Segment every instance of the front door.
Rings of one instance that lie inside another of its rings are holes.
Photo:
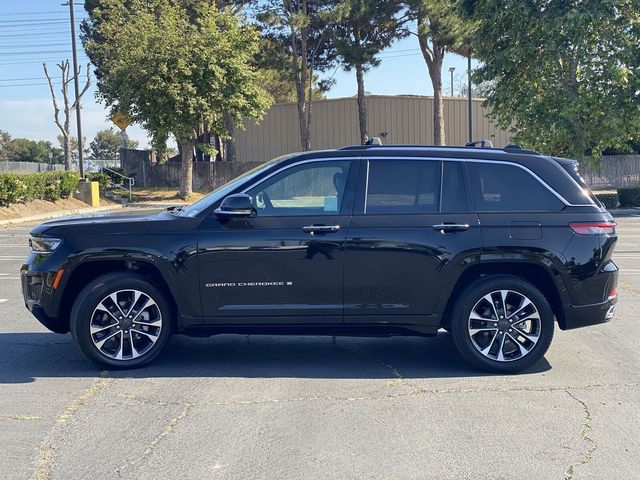
[[[214,215],[204,221],[201,228],[198,249],[201,298],[205,324],[244,323],[305,323],[312,324],[343,322],[343,281],[344,243],[352,211],[358,161],[339,159],[316,159],[290,165],[246,190],[252,198],[257,213],[253,217],[224,219]]]
[[[369,158],[361,180],[354,213],[348,232],[345,267],[345,323],[427,325],[438,325],[439,317],[437,307],[442,289],[457,263],[477,250],[478,256],[481,243],[477,216],[472,211],[468,194],[464,162],[433,159]]]

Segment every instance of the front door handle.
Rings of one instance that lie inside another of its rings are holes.
[[[335,232],[340,229],[340,225],[311,225],[309,226],[305,226],[302,228],[304,233],[309,233],[313,235],[317,233],[324,233]]]
[[[440,231],[442,233],[461,231],[465,231],[469,228],[469,224],[464,224],[444,223],[436,224],[432,226],[434,230]]]

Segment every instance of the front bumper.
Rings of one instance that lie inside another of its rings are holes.
[[[618,297],[616,296],[601,303],[582,306],[576,306],[572,305],[565,309],[565,316],[563,329],[566,330],[605,323],[609,321],[613,318],[618,301]]]
[[[27,270],[24,266],[21,272],[21,279],[22,291],[25,305],[39,322],[54,333],[67,333],[69,330],[68,323],[59,318],[59,302],[57,293],[53,287],[53,282],[57,272],[43,272]]]

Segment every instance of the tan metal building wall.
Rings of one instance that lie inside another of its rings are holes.
[[[374,96],[367,97],[369,132],[370,136],[380,136],[384,144],[433,144],[433,97],[417,96]],[[247,120],[245,130],[236,130],[237,153],[239,161],[260,162],[281,155],[301,150],[296,104],[275,104],[259,124]],[[315,101],[312,107],[312,118],[311,133],[312,149],[330,149],[359,143],[359,131],[356,98],[341,98]],[[464,145],[467,140],[467,125],[468,111],[467,100],[463,98],[444,98],[445,133],[447,145]],[[482,99],[474,99],[472,105],[474,139],[490,139],[495,146],[504,146],[510,142],[509,134],[497,128],[487,116],[488,110],[482,106]]]

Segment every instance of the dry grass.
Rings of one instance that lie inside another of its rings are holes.
[[[66,199],[60,199],[54,202],[42,200],[34,200],[30,202],[11,205],[7,207],[0,207],[0,220],[7,220],[19,218],[27,216],[42,214],[64,210],[73,210],[85,208],[89,208],[89,205],[75,198],[70,198]],[[101,206],[110,205],[119,205],[101,198]]]
[[[135,188],[132,192],[132,201],[137,203],[152,202],[164,202],[187,203],[191,203],[196,201],[203,197],[207,192],[195,192],[187,198],[183,199],[178,196],[178,192],[174,189],[150,188]]]

